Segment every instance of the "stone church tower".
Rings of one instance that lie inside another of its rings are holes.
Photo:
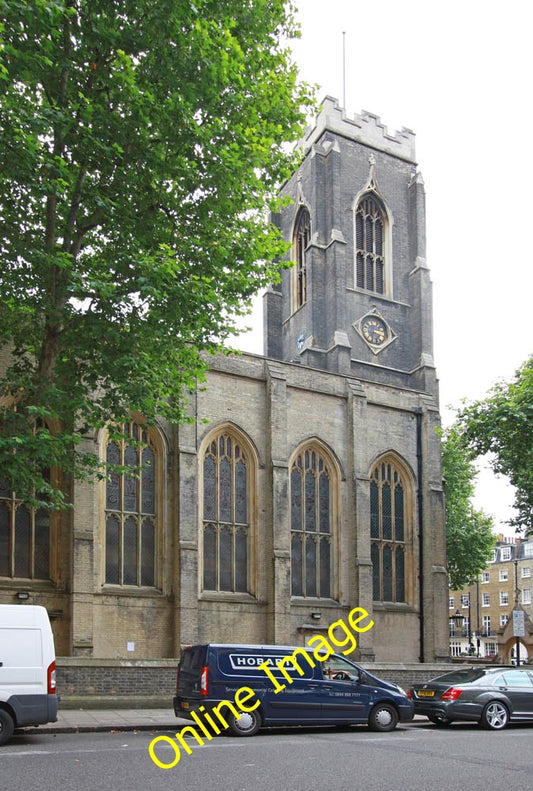
[[[405,130],[391,137],[375,115],[365,114],[349,119],[333,99],[326,98],[315,125],[305,135],[301,165],[282,190],[291,199],[275,219],[290,247],[288,256],[295,264],[265,296],[265,355],[222,355],[211,358],[205,384],[190,396],[191,424],[143,426],[141,415],[133,415],[120,440],[101,430],[86,445],[104,461],[124,463],[136,475],[112,474],[107,481],[73,483],[73,510],[47,518],[20,509],[13,494],[0,490],[0,602],[11,602],[20,590],[52,612],[57,655],[118,661],[177,657],[183,644],[211,642],[302,644],[359,605],[370,612],[376,625],[361,635],[353,659],[386,662],[438,661],[448,656],[447,587],[444,507],[440,456],[438,390],[433,360],[431,287],[426,260],[424,186],[416,165],[413,133]],[[23,518],[40,532],[18,529],[15,520]]]

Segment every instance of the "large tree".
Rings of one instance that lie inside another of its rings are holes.
[[[475,479],[477,474],[472,455],[462,437],[457,425],[453,425],[442,433],[442,456],[443,472],[446,488],[446,516],[447,550],[449,581],[452,590],[457,590],[474,583],[480,573],[488,564],[495,541],[495,536],[492,531],[493,521],[491,517],[473,506],[472,499],[475,492]]]
[[[204,369],[202,352],[214,352],[235,332],[234,321],[258,289],[274,279],[284,247],[267,214],[275,207],[276,188],[295,166],[290,144],[301,134],[310,99],[307,86],[300,84],[286,44],[297,33],[291,3],[281,0],[7,0],[0,0],[0,354],[6,362],[0,383],[0,478],[22,498],[60,503],[62,494],[42,470],[53,467],[80,475],[94,464],[92,456],[79,452],[80,437],[109,422],[118,424],[133,410],[150,422],[158,415],[177,421],[183,418],[183,396]]]
[[[465,439],[473,453],[477,455],[489,454],[490,463],[495,472],[507,476],[515,491],[514,507],[516,514],[509,522],[519,530],[531,531],[533,527],[533,355],[516,372],[512,382],[499,382],[493,387],[485,399],[466,405],[459,414],[458,419]]]

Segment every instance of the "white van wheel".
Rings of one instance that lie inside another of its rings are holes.
[[[231,718],[228,723],[229,732],[233,735],[238,736],[252,736],[256,734],[261,725],[261,717],[255,710],[251,712],[241,712],[239,718]]]
[[[0,745],[5,744],[11,737],[13,733],[14,729],[14,723],[12,718],[8,712],[3,709],[0,709]]]

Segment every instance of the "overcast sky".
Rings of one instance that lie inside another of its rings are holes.
[[[497,379],[508,380],[533,351],[532,304],[533,270],[527,228],[531,226],[531,193],[533,189],[533,163],[531,95],[531,31],[526,0],[510,0],[504,4],[475,0],[450,0],[440,7],[426,0],[382,0],[372,4],[345,0],[296,0],[302,35],[292,48],[303,79],[318,86],[318,99],[330,94],[342,103],[345,88],[347,115],[367,110],[378,115],[392,134],[403,126],[415,131],[417,160],[426,186],[427,252],[434,293],[434,354],[440,383],[441,405],[445,426],[454,418],[447,406],[458,407],[463,399],[483,398]],[[483,472],[478,481],[477,505],[495,516],[497,523],[507,518],[512,495],[506,484]],[[259,331],[239,346],[262,354],[260,319],[255,321]],[[343,30],[345,45],[345,78],[343,82]]]

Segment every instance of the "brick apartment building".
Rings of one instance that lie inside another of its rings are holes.
[[[506,538],[500,536],[493,551],[493,557],[488,567],[480,573],[478,580],[473,586],[459,591],[449,591],[449,608],[450,652],[452,656],[470,655],[489,658],[502,662],[514,661],[516,656],[516,642],[512,627],[512,614],[514,609],[522,609],[525,614],[525,636],[521,638],[520,661],[533,660],[533,608],[532,601],[533,579],[533,535],[526,538]],[[451,617],[458,613],[463,617],[462,622]]]

